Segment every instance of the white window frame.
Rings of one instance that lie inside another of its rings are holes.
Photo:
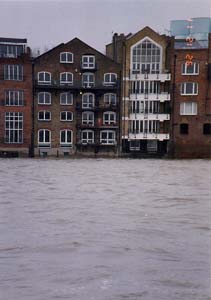
[[[190,65],[186,63],[183,63],[181,67],[182,67],[182,73],[180,74],[185,75],[199,75],[199,63],[195,62],[194,62]],[[193,67],[193,71],[192,73],[187,71],[189,70],[188,69],[189,67]]]
[[[60,105],[64,105],[66,106],[70,105],[73,105],[73,94],[68,92],[62,92],[64,93],[60,93]],[[66,101],[62,102],[62,97],[65,96],[65,100]],[[68,100],[70,100],[69,104],[68,101]],[[70,97],[70,99],[67,98]]]
[[[51,105],[51,93],[47,92],[39,92],[37,98],[38,96],[38,104],[41,105]],[[44,103],[40,102],[40,98],[42,94],[44,98],[44,102],[42,102]],[[46,95],[50,96],[49,97],[49,103],[46,103]]]
[[[116,132],[113,130],[104,130],[100,131],[100,143],[103,145],[115,145],[116,143]],[[111,140],[109,137],[109,133],[112,133],[113,134],[113,138]],[[103,133],[106,133],[107,137],[105,138],[102,137]]]
[[[87,69],[95,69],[95,56],[93,55],[83,55],[82,58],[82,68]],[[86,62],[84,62],[84,60],[86,57],[88,61]],[[93,62],[90,62],[90,58],[91,60],[93,57]]]
[[[116,123],[116,114],[115,112],[107,111],[108,112],[104,112],[103,115],[103,125],[115,125]],[[108,120],[105,119],[106,115],[108,116]],[[114,119],[115,120],[111,119],[111,116],[113,117],[114,115]]]
[[[82,113],[82,123],[83,125],[87,125],[94,126],[94,112],[90,111],[86,111]],[[88,117],[91,116],[91,118]]]
[[[86,72],[87,73],[83,73],[82,76],[82,86],[85,88],[90,88],[95,86],[95,75],[94,73]],[[88,80],[84,80],[84,76],[88,76]],[[93,77],[93,80],[90,80],[90,77]]]
[[[37,76],[38,80],[38,84],[51,84],[51,73],[46,71],[41,71],[39,72],[38,73],[38,78]],[[40,80],[40,75],[42,75],[43,73],[44,80]],[[47,79],[45,78],[48,74],[49,76],[49,80],[45,80]]]
[[[107,105],[113,105],[115,106],[117,102],[117,97],[115,93],[107,93],[105,94],[104,95],[104,104]],[[112,97],[114,97],[114,99],[115,99],[113,103],[112,102]]]
[[[82,108],[89,109],[87,108],[92,109],[93,109],[95,105],[95,95],[92,93],[84,93],[82,96]],[[85,104],[84,102],[84,98],[87,97],[88,97],[88,100]],[[90,96],[92,96],[92,101],[90,101]]]
[[[197,115],[197,102],[181,102],[180,105],[180,115]]]
[[[198,95],[198,83],[194,82],[185,82],[181,83],[181,95]],[[193,85],[192,88],[192,93],[187,93],[187,84],[191,84]]]
[[[5,106],[24,106],[24,91],[22,90],[6,90],[5,93]]]
[[[60,132],[60,145],[63,146],[68,146],[72,145],[73,137],[73,131],[69,129],[61,129]],[[69,142],[68,143],[67,138],[68,132],[71,132],[71,141]],[[65,132],[65,142],[62,142],[62,132]]]
[[[72,85],[73,83],[73,73],[69,72],[63,72],[61,73],[60,74],[60,83],[61,85],[65,84]],[[71,80],[68,80],[68,76],[70,75],[71,76]],[[61,78],[64,76],[65,78],[65,80]]]
[[[72,52],[61,52],[60,55],[60,63],[73,63],[74,61],[74,56]],[[68,56],[70,55],[71,56],[71,60],[68,60]],[[62,57],[65,56],[65,58],[63,61]]]
[[[41,121],[51,121],[51,112],[46,110],[40,110],[42,111],[38,111],[38,120]],[[43,113],[43,117],[45,117],[43,119],[41,118],[40,117],[40,113]],[[49,118],[50,119],[46,118],[46,114],[48,114],[49,112]]]
[[[39,129],[38,131],[38,146],[41,147],[50,147],[51,145],[51,130],[47,129]],[[40,139],[40,132],[43,131],[44,133],[44,140],[42,143],[39,139]],[[46,140],[46,132],[49,132],[49,140],[47,143]]]
[[[81,133],[81,143],[84,144],[94,144],[94,131],[92,130],[82,130]],[[88,138],[88,134],[90,133],[92,134],[92,138],[90,138],[92,139]],[[83,138],[83,133],[87,135],[87,137],[85,138]]]
[[[23,65],[11,64],[7,65],[4,65],[4,80],[21,81],[23,81]]]
[[[8,144],[21,144],[23,143],[23,139],[24,129],[23,130],[24,122],[23,124],[24,120],[23,112],[5,112],[5,143]]]
[[[69,111],[61,111],[60,114],[60,121],[63,122],[72,122],[73,120],[73,112]],[[67,119],[67,117],[70,112],[71,115],[71,119]],[[64,114],[65,113],[66,118],[64,119],[62,119],[62,114]]]
[[[104,80],[103,84],[106,86],[115,85],[117,82],[117,74],[115,73],[105,73],[104,76]],[[114,76],[115,77],[114,82],[112,78],[112,77]],[[106,78],[107,76],[109,80],[106,80]]]

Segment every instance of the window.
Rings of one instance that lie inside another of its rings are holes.
[[[95,67],[95,57],[92,55],[86,55],[82,56],[82,68],[90,69],[94,69]]]
[[[145,73],[155,74],[160,72],[161,66],[162,61],[161,60],[162,54],[161,56],[162,47],[157,44],[148,38],[145,38],[145,39],[133,47],[132,48],[131,58],[132,64],[131,68],[133,73],[138,73],[147,74]]]
[[[115,138],[116,136],[116,132],[112,130],[104,130],[100,132],[100,143],[103,144],[115,144],[116,142]]]
[[[4,65],[4,80],[13,80],[22,81],[23,79],[23,66],[21,65]]]
[[[189,130],[188,125],[189,124],[180,124],[180,134],[185,135],[187,135]]]
[[[51,105],[51,93],[45,92],[41,92],[39,93],[38,94],[38,104],[43,105]]]
[[[66,130],[61,130],[60,133],[60,145],[63,146],[70,146],[72,143],[72,130],[70,130],[64,129]]]
[[[51,131],[47,129],[40,129],[38,132],[38,145],[41,147],[50,147],[51,143]]]
[[[82,108],[94,108],[95,102],[95,95],[91,93],[86,93],[82,95]]]
[[[73,53],[69,52],[64,52],[60,53],[60,63],[73,63]]]
[[[205,123],[203,126],[203,134],[206,135],[211,135],[211,123]]]
[[[9,90],[5,91],[5,105],[8,106],[23,106],[24,104],[24,92],[20,90]]]
[[[82,124],[86,125],[90,125],[93,126],[94,124],[94,113],[92,112],[83,112],[82,115]]]
[[[50,72],[46,72],[42,71],[43,72],[39,72],[38,75],[38,83],[41,84],[50,84],[51,82],[51,74]]]
[[[61,73],[60,76],[60,84],[73,84],[73,74],[68,72],[63,72],[65,73]]]
[[[181,86],[181,95],[197,95],[198,93],[198,83],[188,82],[184,82],[186,83],[182,83]]]
[[[63,92],[65,93],[61,93],[60,96],[60,104],[63,105],[73,105],[73,94],[72,94],[68,92]]]
[[[103,115],[103,124],[106,125],[116,124],[116,113],[114,112],[105,112]]]
[[[197,103],[195,102],[182,102],[180,105],[180,115],[197,115]]]
[[[94,142],[94,131],[90,130],[83,130],[81,133],[81,140],[82,144],[93,144]]]
[[[107,105],[116,105],[116,94],[108,93],[106,94],[104,94],[104,104]]]
[[[23,143],[23,113],[19,112],[6,112],[5,115],[5,143]]]
[[[73,113],[68,111],[62,111],[64,112],[60,112],[60,120],[63,121],[72,121],[73,119]]]
[[[17,45],[13,44],[15,45],[7,44],[1,44],[0,47],[0,57],[15,58],[19,56],[25,52],[25,46],[23,45]]]
[[[88,88],[94,87],[95,82],[95,78],[93,73],[84,73],[82,77],[82,83],[83,87]]]
[[[51,119],[51,112],[47,111],[39,111],[38,114],[38,120],[41,121],[50,121]]]
[[[104,85],[112,85],[116,84],[117,76],[117,74],[113,73],[108,73],[104,74]]]
[[[198,75],[199,73],[199,64],[195,62],[191,64],[192,65],[186,63],[182,64],[182,75]]]

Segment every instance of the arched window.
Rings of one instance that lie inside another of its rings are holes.
[[[65,130],[60,130],[60,145],[63,146],[68,146],[72,144],[72,140],[73,136],[72,130],[64,129]]]
[[[65,93],[60,93],[60,104],[63,105],[73,105],[73,94],[72,94],[68,92],[63,92]]]
[[[84,93],[82,96],[82,108],[94,108],[95,102],[95,95],[91,93]]]
[[[116,124],[116,113],[114,112],[104,112],[103,115],[103,124],[105,125],[109,125],[114,124],[112,125]]]
[[[65,73],[60,73],[60,84],[73,84],[73,74],[69,72],[63,72]]]
[[[51,143],[51,131],[47,129],[40,129],[38,132],[38,144],[41,148],[42,146],[45,147],[50,147]]]
[[[60,63],[73,63],[73,53],[69,52],[64,52],[60,53]]]
[[[148,38],[145,38],[144,40],[132,47],[131,64],[132,64],[131,68],[134,74],[135,73],[148,74],[156,74],[160,72],[161,68],[161,57],[162,47],[157,44]]]
[[[82,79],[82,83],[83,87],[88,88],[90,88],[94,86],[95,82],[95,77],[93,73],[83,73]]]
[[[105,74],[104,75],[104,85],[115,85],[117,80],[117,74],[113,73],[107,73]]]
[[[43,105],[51,105],[51,93],[45,92],[41,92],[39,93],[38,94],[38,104]]]
[[[62,121],[66,121],[70,122],[73,121],[73,113],[69,111],[63,111],[61,112],[60,113],[60,120]]]
[[[38,75],[38,83],[41,84],[50,84],[51,82],[51,74],[50,72],[42,71],[43,72],[39,72]]]

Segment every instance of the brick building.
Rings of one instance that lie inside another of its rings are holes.
[[[73,154],[84,155],[109,155],[114,156],[118,155],[119,133],[119,98],[120,66],[110,59],[77,38],[76,38],[65,44],[61,44],[49,51],[36,58],[34,62],[34,133],[35,155],[46,156],[46,155],[61,156],[68,156]]]
[[[32,152],[31,138],[32,134],[32,120],[31,116],[32,112],[32,68],[30,54],[30,50],[27,46],[27,39],[0,38],[0,156],[30,156]]]
[[[174,56],[172,56],[172,71],[174,87],[173,93],[172,128],[172,144],[171,153],[173,157],[180,158],[211,158],[211,32],[211,18],[194,18],[190,20],[184,20],[172,21],[171,26],[171,32],[175,37]]]
[[[170,137],[170,103],[171,97],[170,93],[171,79],[171,57],[173,53],[173,38],[163,35],[157,33],[148,26],[136,33],[125,36],[124,34],[114,34],[112,43],[106,46],[106,51],[107,55],[115,60],[122,65],[122,72],[123,76],[122,87],[122,106],[121,110],[122,118],[121,128],[122,142],[122,152],[125,153],[135,154],[139,156],[164,155],[168,152],[168,144]]]

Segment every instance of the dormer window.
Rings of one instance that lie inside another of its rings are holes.
[[[60,53],[60,63],[73,63],[73,53],[69,52],[64,52]]]
[[[83,55],[82,58],[82,68],[87,69],[94,69],[95,67],[95,56],[93,55]]]
[[[107,73],[105,74],[104,75],[104,85],[115,85],[117,80],[117,74],[113,73]]]
[[[51,74],[52,73],[48,72],[42,71],[44,72],[39,72],[38,75],[38,83],[41,84],[50,84],[51,82]]]

